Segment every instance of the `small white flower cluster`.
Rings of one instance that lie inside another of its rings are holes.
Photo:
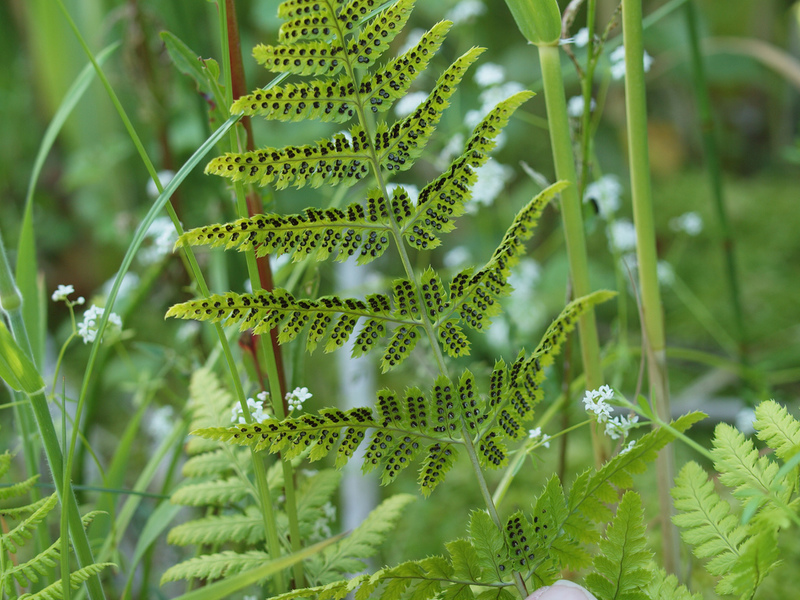
[[[68,300],[68,296],[75,292],[73,285],[67,285],[59,284],[58,287],[51,296],[52,301],[56,302],[63,301],[70,306],[81,305],[85,303],[85,299],[81,295],[77,300],[73,301]]]
[[[299,411],[302,410],[303,404],[305,401],[312,397],[312,394],[309,392],[307,387],[296,387],[293,391],[286,394],[285,398],[288,403],[289,409],[290,412],[295,410]]]
[[[588,202],[592,200],[596,202],[599,216],[607,221],[611,219],[621,205],[621,198],[623,191],[623,187],[617,176],[611,174],[603,176],[587,185],[585,190],[583,199],[584,203]]]
[[[683,232],[691,236],[696,236],[703,231],[703,219],[696,211],[690,211],[670,220],[669,225],[672,230],[678,232]]]
[[[249,411],[254,421],[259,423],[264,421],[269,415],[269,410],[264,410],[264,403],[269,399],[269,392],[263,391],[256,395],[257,400],[252,398],[248,398],[246,403]],[[246,420],[241,405],[237,402],[233,407],[231,411],[231,422],[241,424],[246,424]]]
[[[142,264],[149,265],[157,263],[165,256],[171,253],[174,245],[177,239],[177,233],[174,225],[169,217],[159,217],[153,221],[146,234],[145,239],[149,241],[148,245],[144,247],[139,251],[138,258]]]
[[[105,309],[92,305],[88,310],[84,312],[83,321],[78,324],[78,333],[82,338],[85,343],[95,342],[96,338],[100,319],[104,316]],[[118,333],[122,328],[122,321],[120,316],[115,313],[111,312],[108,319],[106,333]]]
[[[583,399],[584,406],[586,411],[595,415],[598,423],[605,425],[605,433],[614,440],[627,437],[628,431],[633,428],[638,421],[638,416],[634,415],[629,418],[624,416],[611,417],[612,407],[609,403],[614,399],[614,390],[607,385],[604,385],[596,390],[587,390]]]
[[[607,234],[612,249],[622,253],[631,252],[636,249],[636,231],[635,226],[630,220],[622,218],[615,221],[608,227]]]
[[[573,45],[579,48],[585,47],[589,41],[589,35],[588,28],[584,27],[577,32],[575,36],[568,38],[562,38],[559,43],[561,45]]]
[[[582,118],[585,105],[583,96],[574,96],[569,99],[567,103],[567,112],[569,117],[576,119]],[[591,98],[590,107],[590,111],[594,111],[597,105],[595,100]]]
[[[542,445],[546,448],[550,448],[550,436],[541,432],[541,427],[537,427],[537,428],[529,430],[528,435],[529,439],[533,440],[537,440],[541,437],[540,445]]]
[[[625,50],[623,45],[616,47],[609,55],[611,77],[616,80],[621,80],[625,75]],[[643,62],[644,72],[648,72],[650,69],[654,60],[645,50],[643,53]]]

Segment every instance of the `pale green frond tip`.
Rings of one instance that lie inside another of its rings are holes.
[[[520,31],[528,41],[537,46],[550,46],[558,44],[561,34],[561,16],[557,0],[505,0],[511,12]]]

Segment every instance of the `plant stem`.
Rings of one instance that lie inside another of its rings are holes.
[[[734,324],[736,328],[738,345],[738,357],[743,366],[747,366],[747,334],[742,309],[740,288],[737,273],[734,241],[727,213],[723,189],[720,159],[715,134],[715,124],[709,96],[706,76],[700,46],[697,18],[697,9],[693,0],[688,0],[685,5],[684,9],[693,77],[693,86],[699,114],[701,137],[706,161],[706,165],[720,232],[722,249],[724,254],[728,289],[734,314]]]
[[[561,192],[561,210],[569,261],[573,295],[577,298],[588,295],[591,291],[581,206],[569,127],[558,45],[539,45],[538,49],[542,73],[552,149],[558,179],[569,181],[571,185]],[[579,319],[578,325],[587,389],[597,389],[603,384],[603,377],[594,309],[589,307]],[[602,438],[592,430],[592,441],[596,466],[601,466],[609,453]]]
[[[67,508],[69,533],[79,566],[85,567],[95,562],[86,532],[83,526],[76,498],[69,479],[65,477],[64,459],[44,392],[28,395],[36,424],[44,446],[45,454],[62,507]],[[22,299],[16,287],[7,258],[1,232],[0,234],[0,309],[8,318],[11,333],[28,357],[33,361],[33,355],[22,314]],[[91,600],[98,600],[106,598],[98,576],[94,575],[85,582]]]
[[[582,197],[585,188],[589,180],[590,158],[593,154],[592,149],[593,131],[591,125],[591,118],[592,112],[591,107],[595,68],[597,63],[594,35],[595,31],[595,17],[597,0],[588,0],[587,7],[587,27],[588,33],[587,56],[587,63],[581,83],[584,106],[582,118],[581,139],[581,159],[580,182],[578,189],[579,196]]]
[[[637,240],[636,244],[646,347],[647,351],[649,384],[656,413],[663,421],[670,419],[668,383],[666,365],[664,324],[657,270],[657,258],[649,166],[646,102],[643,57],[642,12],[641,0],[622,0],[622,14],[626,72],[625,79],[628,148],[634,218]],[[676,528],[670,523],[673,510],[670,492],[675,470],[673,449],[668,446],[660,451],[657,461],[658,492],[661,510],[663,564],[668,573],[675,573],[679,562],[679,553]]]

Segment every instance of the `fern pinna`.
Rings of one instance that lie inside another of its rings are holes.
[[[440,373],[428,385],[378,391],[376,406],[343,410],[331,407],[312,414],[226,427],[201,427],[195,434],[212,441],[280,452],[285,461],[307,456],[311,462],[333,454],[337,468],[347,463],[360,445],[365,444],[363,471],[379,470],[384,485],[417,460],[420,464],[418,484],[427,496],[441,483],[462,449],[468,455],[484,491],[482,468],[496,469],[506,464],[508,445],[523,438],[537,402],[541,401],[544,373],[583,310],[611,296],[603,291],[572,301],[552,324],[533,353],[521,352],[513,362],[497,361],[487,382],[480,381],[467,369],[451,375],[445,358],[469,355],[471,345],[465,330],[483,331],[500,311],[500,299],[512,291],[507,281],[548,202],[564,187],[561,182],[546,189],[520,210],[490,259],[481,268],[467,268],[448,280],[431,267],[418,274],[412,267],[411,252],[436,248],[464,211],[476,178],[475,170],[485,163],[499,133],[516,109],[533,94],[523,91],[501,102],[476,126],[460,155],[413,200],[401,185],[389,194],[389,177],[410,168],[421,155],[458,84],[482,50],[473,48],[458,58],[441,74],[429,95],[411,114],[395,123],[373,122],[367,115],[380,115],[405,93],[442,44],[451,23],[435,24],[410,50],[378,67],[377,63],[407,21],[414,0],[401,0],[381,8],[372,0],[288,0],[277,9],[284,21],[277,46],[258,46],[253,54],[269,71],[300,76],[300,80],[260,89],[236,101],[231,111],[285,121],[318,120],[336,123],[353,122],[348,131],[312,144],[226,154],[211,161],[205,171],[247,184],[287,187],[352,186],[371,177],[361,201],[342,208],[309,208],[291,215],[268,214],[192,229],[179,238],[178,246],[201,245],[255,252],[256,256],[288,254],[294,261],[354,258],[358,264],[370,263],[393,246],[405,270],[387,292],[354,299],[337,296],[297,297],[288,289],[214,295],[172,306],[167,316],[234,325],[262,334],[277,328],[279,342],[285,344],[304,336],[306,349],[330,352],[352,341],[354,357],[377,350],[384,373],[401,365],[424,337]],[[489,562],[491,552],[460,542],[450,544],[452,575],[466,586],[492,583],[489,578],[457,570],[470,567],[473,554]],[[499,597],[513,584],[523,594],[522,567],[503,574],[506,562],[495,564]],[[492,548],[507,545],[506,533],[487,492]],[[433,586],[418,598],[429,598],[439,592]],[[448,570],[435,561],[424,568]]]

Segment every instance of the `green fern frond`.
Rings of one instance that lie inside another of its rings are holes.
[[[650,600],[644,590],[652,575],[648,567],[653,554],[647,550],[646,529],[643,521],[644,513],[640,496],[633,492],[626,492],[618,505],[616,515],[607,530],[605,538],[600,542],[600,554],[596,555],[594,562],[595,571],[589,574],[586,579],[587,587],[599,600]]]
[[[70,573],[69,580],[69,585],[72,590],[77,590],[83,582],[98,574],[104,569],[109,567],[116,566],[112,563],[95,563],[79,569]],[[20,596],[18,600],[62,600],[64,596],[62,582],[60,579],[47,587],[33,594],[24,594]]]
[[[19,547],[22,547],[26,542],[32,538],[34,529],[46,518],[49,513],[56,505],[58,501],[57,494],[56,493],[43,498],[29,506],[29,515],[8,532],[0,535],[0,547],[5,550],[11,553],[16,553]]]
[[[756,490],[767,495],[780,486],[780,482],[777,478],[779,467],[766,456],[762,456],[751,440],[735,428],[727,424],[721,423],[716,427],[713,443],[715,447],[712,451],[715,467],[720,473],[720,482],[727,486],[734,488],[734,494],[750,496],[749,490]],[[784,494],[791,493],[791,489],[787,488]]]
[[[509,579],[512,567],[509,556],[509,550],[503,535],[498,529],[486,511],[474,511],[471,516],[469,528],[470,538],[477,554],[479,564],[483,571],[482,580],[488,582],[502,582]]]
[[[757,432],[758,438],[774,449],[777,456],[786,462],[800,452],[800,422],[791,415],[786,408],[773,400],[760,402],[755,410],[756,418],[753,425]]]
[[[37,474],[21,482],[16,483],[0,489],[0,501],[4,501],[9,499],[26,495],[35,484],[38,481],[39,475]],[[12,515],[14,514],[13,509],[1,509],[0,514]]]
[[[704,470],[696,462],[689,462],[681,470],[675,481],[675,486],[672,491],[676,509],[681,512],[673,517],[673,521],[681,530],[681,535],[685,542],[693,547],[694,554],[699,558],[713,557],[706,567],[711,575],[729,575],[740,554],[739,548],[747,537],[746,529],[740,525],[738,516],[731,513],[729,504],[720,498],[715,491],[713,482],[709,480]]]
[[[511,267],[517,262],[523,248],[523,242],[530,239],[541,212],[549,202],[567,183],[559,182],[540,193],[519,212],[489,262],[481,269],[475,273],[469,268],[455,275],[450,285],[450,308],[435,322],[438,327],[458,314],[462,322],[474,329],[481,330],[487,326],[491,318],[500,313],[499,299],[509,293],[511,289],[507,282]]]
[[[317,583],[326,584],[347,574],[362,571],[366,566],[365,560],[375,555],[389,532],[395,529],[406,507],[417,499],[411,494],[397,494],[386,499],[373,509],[363,522],[344,538],[306,561],[306,570],[311,580]]]
[[[781,551],[777,542],[777,529],[759,528],[752,531],[753,535],[747,539],[740,548],[740,554],[734,565],[731,573],[723,579],[729,586],[729,588],[722,588],[722,579],[718,588],[719,593],[728,593],[739,594],[743,600],[753,598],[758,588],[770,572],[782,562],[779,557]]]
[[[703,600],[702,595],[698,593],[692,594],[684,585],[680,583],[675,575],[668,575],[664,569],[653,567],[651,569],[651,579],[645,590],[651,600]]]
[[[410,217],[403,221],[401,231],[409,245],[421,249],[433,249],[441,244],[440,234],[449,232],[455,228],[454,220],[463,214],[466,202],[471,198],[471,189],[477,178],[475,170],[483,165],[489,158],[488,154],[496,145],[495,139],[516,109],[534,94],[530,92],[520,92],[498,104],[475,128],[472,135],[466,144],[464,152],[452,161],[447,171],[423,188]]]
[[[186,409],[191,416],[190,423],[190,430],[206,427],[217,426],[229,420],[233,398],[227,390],[221,386],[217,376],[209,369],[202,368],[193,372],[189,387],[189,396]],[[219,445],[201,438],[191,437],[186,445],[186,451],[189,456],[195,456],[219,449]]]
[[[229,551],[225,551],[217,553],[204,555],[192,558],[171,567],[162,575],[161,584],[171,581],[191,578],[214,580],[233,575],[262,565],[270,560],[269,554],[261,551],[251,551],[240,553]]]
[[[187,506],[196,506],[213,505],[220,506],[241,500],[253,492],[252,488],[245,484],[238,476],[223,480],[215,480],[185,485],[172,492],[171,503]]]
[[[246,470],[249,459],[249,454],[245,451],[238,453],[232,462],[231,457],[231,453],[225,449],[217,449],[194,456],[186,461],[183,466],[182,471],[183,478],[198,478],[228,474],[237,465]]]
[[[422,153],[444,111],[449,105],[449,100],[469,67],[474,63],[484,50],[480,48],[472,48],[456,60],[439,78],[436,85],[425,100],[409,115],[390,127],[385,123],[378,123],[374,145],[380,166],[390,172],[408,170]]]
[[[229,542],[244,542],[251,545],[257,544],[265,539],[264,524],[263,516],[254,507],[249,507],[244,514],[238,514],[216,515],[193,520],[176,526],[171,529],[167,537],[167,543],[182,546],[193,544],[223,544]]]

